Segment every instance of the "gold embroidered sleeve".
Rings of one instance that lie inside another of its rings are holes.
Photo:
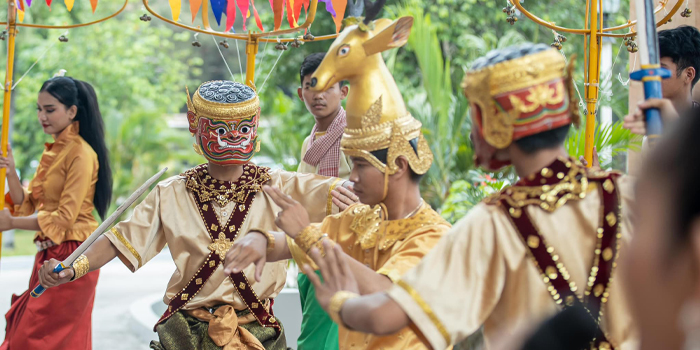
[[[159,184],[149,194],[144,201],[136,206],[130,218],[117,224],[109,231],[104,234],[119,251],[119,259],[133,272],[135,272],[156,255],[165,247],[166,243],[165,237],[161,220],[163,213],[161,213],[161,202],[166,203],[177,203],[181,202],[173,199],[165,200],[161,196],[161,189]],[[174,220],[178,215],[172,215]],[[180,218],[182,221],[186,218]]]

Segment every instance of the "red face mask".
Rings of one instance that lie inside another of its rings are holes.
[[[226,165],[245,164],[251,159],[255,152],[257,141],[257,130],[259,117],[259,113],[246,119],[230,120],[214,120],[204,117],[200,117],[197,136],[198,144],[204,156],[213,163],[221,165]]]

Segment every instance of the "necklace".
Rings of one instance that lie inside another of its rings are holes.
[[[406,219],[413,216],[414,215],[420,210],[424,202],[422,198],[421,198],[419,203],[417,207],[402,219]]]

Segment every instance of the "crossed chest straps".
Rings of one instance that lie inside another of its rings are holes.
[[[205,164],[189,170],[182,175],[186,177],[186,185],[192,194],[197,205],[199,213],[205,225],[212,242],[209,246],[210,253],[194,275],[180,292],[176,294],[170,301],[166,310],[156,325],[160,324],[182,308],[195,297],[215,271],[221,265],[246,219],[253,201],[257,192],[261,191],[262,185],[270,179],[268,168],[255,166],[250,164],[245,165],[242,176],[235,182],[224,182],[211,178]],[[281,328],[272,311],[272,299],[269,308],[269,312],[251,287],[249,281],[243,272],[228,275],[234,288],[258,323],[264,327],[272,327],[280,334]],[[221,226],[214,209],[211,205],[211,201],[216,201],[222,208],[232,201],[237,203],[225,226]]]
[[[621,234],[619,226],[621,210],[619,194],[614,182],[620,174],[599,172],[587,177],[584,169],[577,166],[571,162],[558,161],[534,177],[524,180],[524,186],[520,183],[492,199],[492,204],[499,203],[516,228],[554,301],[565,309],[577,305],[582,305],[597,324],[596,335],[589,348],[596,350],[612,350],[617,349],[608,339],[600,324],[603,314],[602,306],[606,303],[609,297],[609,288],[619,251]],[[593,263],[582,298],[575,293],[579,289],[571,279],[569,273],[555,250],[542,236],[526,211],[527,205],[536,205],[548,212],[552,212],[569,200],[584,198],[589,185],[596,186],[601,196],[602,206],[599,226],[596,231],[596,246],[593,257]],[[528,184],[538,184],[538,186],[528,186]]]

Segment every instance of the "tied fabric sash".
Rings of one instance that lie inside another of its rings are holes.
[[[520,207],[503,197],[498,201],[513,224],[521,237],[541,275],[542,279],[555,302],[565,309],[578,304],[582,305],[598,325],[596,333],[592,342],[593,349],[614,350],[615,346],[610,342],[600,326],[602,315],[602,307],[609,297],[609,286],[616,259],[619,251],[620,237],[619,225],[621,212],[619,194],[615,185],[616,174],[612,173],[597,177],[590,177],[586,180],[592,184],[596,184],[601,195],[602,207],[600,227],[596,231],[597,239],[593,262],[583,299],[579,298],[576,293],[578,289],[573,281],[569,280],[569,274],[553,247],[549,246],[530,218],[526,210],[527,205]],[[552,174],[557,172],[566,173],[568,169],[556,169],[564,163],[555,163],[551,168]],[[567,193],[558,193],[560,199],[565,197]]]
[[[262,183],[266,182],[269,177],[251,178],[261,183],[244,184],[239,187],[241,181],[247,178],[247,174],[259,174],[258,167],[248,164],[244,168],[244,175],[230,186],[240,192],[236,197],[244,200],[235,207],[226,225],[221,228],[216,214],[209,202],[202,199],[208,197],[193,193],[193,197],[212,241],[209,247],[210,253],[196,273],[182,290],[175,295],[170,301],[167,309],[155,326],[159,325],[183,307],[198,293],[214,272],[223,262],[226,254],[231,247],[240,230],[242,224],[246,219],[256,193],[261,190]],[[279,335],[281,328],[272,312],[272,301],[269,313],[252,288],[247,278],[243,272],[229,275],[235,289],[252,314],[263,327],[273,327]],[[194,169],[194,173],[207,171],[200,166]],[[220,186],[226,186],[222,181]]]
[[[317,131],[317,124],[312,130],[308,148],[303,158],[304,162],[314,166],[318,166],[318,174],[323,176],[338,177],[339,173],[340,143],[344,130],[347,124],[346,119],[346,113],[342,106],[339,111],[334,120],[329,127],[326,134],[315,141],[314,136]]]

